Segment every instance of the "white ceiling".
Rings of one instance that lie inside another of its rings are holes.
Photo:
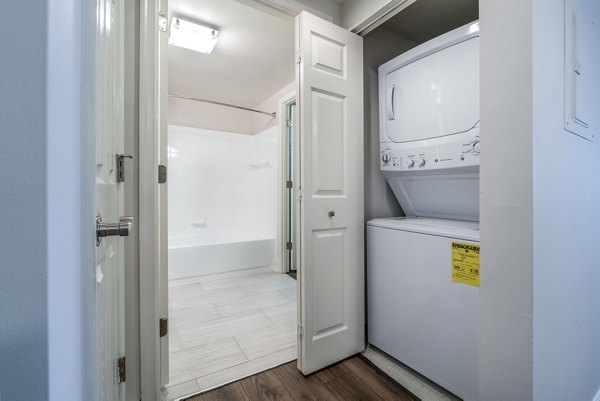
[[[168,53],[169,63],[169,93],[198,97],[249,107],[256,107],[282,87],[294,80],[294,22],[292,18],[277,16],[247,5],[235,0],[170,0],[170,15],[191,19],[219,30],[219,39],[211,55],[207,55],[170,45]]]

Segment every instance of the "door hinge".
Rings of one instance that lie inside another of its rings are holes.
[[[288,180],[286,183],[286,188],[290,189],[293,188],[293,182],[292,180]]]
[[[167,182],[167,167],[164,165],[158,165],[158,182],[159,184],[163,184]]]
[[[304,330],[302,325],[299,321],[298,324],[298,336],[303,337],[304,335]]]
[[[160,13],[159,11],[158,25],[160,33],[161,32],[166,32],[167,30],[167,22],[166,13],[161,11]]]
[[[298,49],[296,51],[296,64],[300,64],[302,61],[302,56],[301,51],[302,50]]]
[[[135,158],[132,155],[116,154],[116,182],[120,183],[125,182],[125,174],[124,159],[127,158],[131,159]]]
[[[287,126],[288,128],[292,128],[293,126],[292,120],[290,119],[288,119],[287,122]]]
[[[289,252],[290,251],[293,249],[293,243],[290,241],[291,242],[287,242],[286,244],[286,248]]]
[[[119,358],[118,357],[117,362],[118,383],[124,383],[126,380],[126,360],[125,356],[123,356]]]
[[[159,319],[159,336],[162,337],[166,336],[168,333],[168,319],[166,318],[163,318]]]

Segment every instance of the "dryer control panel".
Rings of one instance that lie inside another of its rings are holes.
[[[448,137],[438,138],[423,141],[408,143],[380,143],[380,165],[382,171],[418,171],[465,167],[479,165],[480,145],[479,133],[477,129],[472,131]]]

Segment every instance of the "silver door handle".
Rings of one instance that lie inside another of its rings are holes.
[[[128,236],[130,232],[133,222],[133,217],[127,216],[120,217],[120,218],[118,223],[103,223],[101,215],[98,213],[96,216],[96,242],[97,246],[99,246],[103,237],[112,236]]]

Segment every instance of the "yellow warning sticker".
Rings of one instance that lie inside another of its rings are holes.
[[[451,254],[452,258],[452,281],[479,287],[480,283],[480,247],[478,244],[457,242],[452,242]]]

